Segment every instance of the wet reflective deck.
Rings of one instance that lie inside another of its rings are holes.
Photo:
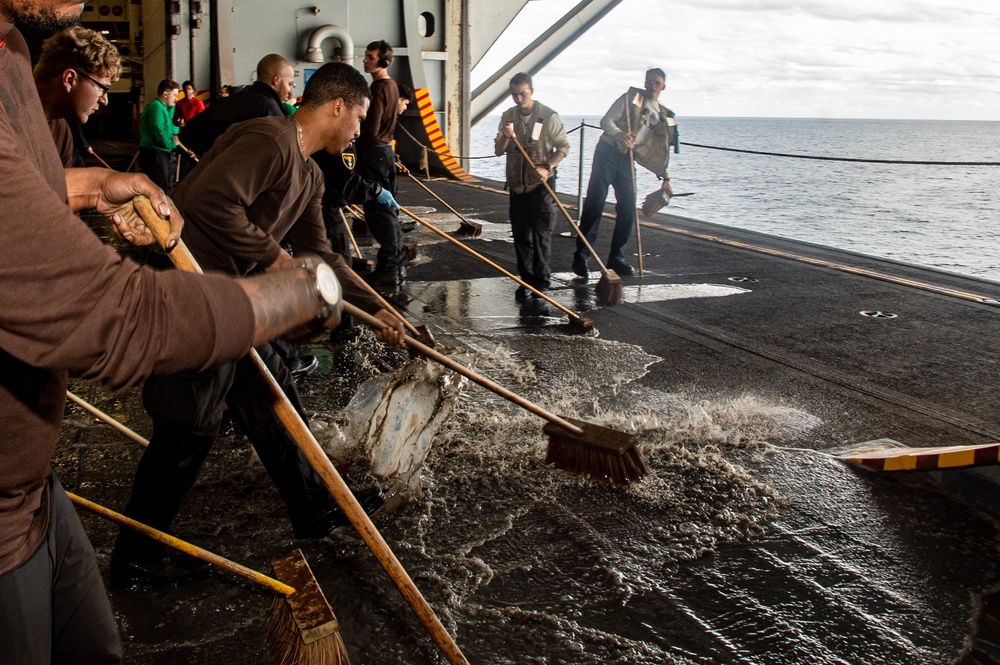
[[[441,348],[465,348],[481,372],[557,413],[637,433],[653,476],[626,491],[610,489],[544,466],[543,421],[476,386],[466,386],[434,440],[409,503],[375,523],[472,663],[949,663],[962,656],[972,644],[982,594],[1000,581],[997,528],[991,518],[936,490],[855,469],[822,454],[823,449],[886,437],[913,447],[1000,441],[997,372],[1000,285],[667,216],[643,228],[646,275],[623,278],[625,305],[598,308],[593,295],[598,273],[584,283],[569,272],[573,240],[553,239],[554,300],[595,320],[595,333],[576,335],[560,312],[537,298],[515,299],[515,284],[460,250],[419,229],[405,237],[421,244],[407,284],[393,300],[415,323],[427,323]],[[238,435],[221,438],[176,527],[178,534],[257,569],[296,546],[301,548],[335,610],[353,663],[425,663],[444,662],[358,537],[343,529],[326,541],[294,541],[280,499],[262,470],[247,465],[247,447]],[[132,663],[265,663],[262,629],[271,603],[267,593],[221,575],[197,587],[112,594]],[[56,466],[66,487],[115,507],[123,506],[139,450],[71,409]],[[467,244],[515,273],[505,196],[440,181],[429,185],[471,219],[484,223],[484,236]],[[331,414],[348,402],[353,385],[338,373],[335,353],[317,344],[322,368],[300,384],[308,408]],[[403,183],[399,200],[447,231],[457,230],[458,221],[417,188]],[[149,434],[135,393],[116,398],[98,390],[94,401]],[[86,517],[95,546],[105,562],[114,529]],[[982,640],[968,662],[991,662],[991,645]],[[604,220],[598,247],[603,259],[612,221]],[[983,295],[984,301],[943,292]]]

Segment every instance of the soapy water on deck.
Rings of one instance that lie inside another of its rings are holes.
[[[749,394],[697,401],[644,386],[641,380],[658,358],[632,345],[583,336],[465,333],[438,338],[438,347],[461,346],[478,371],[558,415],[579,417],[635,434],[653,475],[626,490],[613,489],[544,465],[543,420],[474,384],[426,390],[407,385],[417,377],[441,387],[441,377],[406,368],[361,391],[346,411],[351,418],[381,411],[396,390],[426,403],[413,406],[425,428],[396,417],[368,430],[379,438],[365,450],[378,468],[380,457],[414,464],[426,453],[420,473],[409,477],[409,502],[380,526],[431,605],[473,663],[846,663],[945,663],[959,650],[977,581],[996,574],[983,567],[982,549],[995,546],[995,538],[976,516],[942,514],[931,496],[905,496],[888,512],[901,528],[886,532],[884,498],[873,502],[869,485],[843,465],[809,453],[774,454],[775,445],[797,446],[824,422],[813,414]],[[366,604],[346,611],[365,614],[363,635],[352,634],[355,662],[408,663],[443,662],[394,591],[365,588]],[[332,539],[337,552],[357,551],[352,574],[378,576],[352,533],[337,532]],[[429,450],[418,444],[414,456],[393,447],[397,434],[437,429]],[[939,583],[926,577],[941,560],[950,567]],[[920,546],[910,543],[907,524],[920,525]],[[745,547],[735,559],[719,556],[737,542]],[[374,619],[370,611],[389,607],[386,619]],[[774,478],[794,493],[788,497],[770,481]],[[342,590],[343,574],[328,583]],[[313,565],[324,584],[322,562]]]
[[[442,449],[442,455],[473,455],[500,472],[537,465],[541,474],[568,481],[567,475],[537,464],[544,456],[546,440],[541,428],[544,420],[428,360],[416,359],[391,373],[379,374],[363,383],[345,409],[335,418],[312,417],[313,427],[328,453],[338,460],[353,461],[364,459],[370,474],[413,500],[420,497],[420,468],[434,445]],[[583,337],[534,337],[531,345],[552,347],[539,350],[541,357],[552,359],[568,353],[574,368],[557,374],[547,360],[540,371],[536,363],[519,358],[505,341],[485,350],[481,340],[464,340],[478,354],[453,353],[457,360],[554,413],[585,418],[602,425],[637,434],[642,453],[662,462],[662,471],[668,472],[674,464],[705,466],[705,459],[717,457],[716,447],[801,433],[821,423],[817,418],[788,407],[763,404],[749,396],[714,404],[707,401],[693,403],[676,396],[665,396],[655,410],[642,403],[627,411],[608,411],[601,407],[600,393],[615,394],[620,386],[639,380],[649,365],[660,360],[631,345]],[[632,492],[653,501],[658,493],[655,479],[636,485]],[[734,467],[725,470],[758,489],[750,478]],[[460,401],[459,413],[451,413]]]
[[[959,653],[978,592],[996,581],[996,533],[969,511],[947,511],[928,493],[872,491],[873,481],[825,459],[802,454],[772,455],[770,444],[797,443],[823,423],[812,414],[750,395],[695,401],[644,386],[640,380],[656,359],[633,346],[591,338],[533,334],[508,338],[494,332],[459,340],[480,352],[468,358],[483,372],[560,415],[578,416],[638,434],[640,447],[653,469],[653,477],[623,492],[544,466],[543,421],[476,386],[428,390],[424,383],[448,379],[412,369],[376,377],[382,387],[363,393],[333,424],[359,428],[361,408],[390,415],[363,452],[390,472],[380,483],[399,481],[410,504],[378,522],[381,530],[472,663],[528,663],[945,663]],[[342,621],[347,621],[353,661],[404,664],[443,661],[355,534],[344,529],[323,543],[301,543]],[[401,419],[397,394],[417,405],[418,420]],[[404,429],[414,444],[394,449]],[[743,544],[732,557],[731,543]],[[200,602],[214,608],[214,597]]]
[[[603,489],[617,495],[628,496],[659,510],[675,503],[679,492],[692,483],[709,483],[716,492],[726,485],[727,495],[716,495],[722,511],[745,516],[717,531],[721,539],[758,534],[762,523],[773,514],[776,494],[718,455],[718,447],[767,438],[778,439],[803,432],[820,423],[818,419],[791,408],[764,404],[749,396],[714,404],[704,401],[695,404],[678,396],[663,396],[655,410],[641,403],[628,410],[603,410],[601,393],[614,394],[620,387],[640,379],[649,365],[660,360],[635,346],[593,338],[536,336],[528,340],[543,361],[522,360],[506,341],[486,348],[482,339],[466,339],[463,343],[479,352],[458,355],[458,360],[557,415],[580,417],[602,425],[637,434],[640,449],[654,468],[653,477],[624,492]],[[364,383],[346,408],[335,418],[313,417],[314,428],[326,449],[335,459],[356,461],[367,457],[368,472],[394,491],[408,492],[411,502],[421,497],[420,467],[428,458],[432,488],[470,473],[470,464],[478,475],[520,475],[535,486],[533,502],[548,493],[591,488],[594,482],[543,465],[546,442],[541,418],[431,362],[418,358],[392,373],[378,375]],[[683,539],[671,538],[670,549],[691,558]],[[551,359],[565,355],[574,365],[568,373],[555,366]]]
[[[337,455],[366,456],[378,484],[409,493],[410,507],[393,516],[392,529],[409,554],[409,573],[431,583],[424,593],[449,599],[435,606],[446,625],[475,643],[475,626],[487,624],[516,635],[509,661],[502,656],[476,662],[684,662],[657,645],[621,636],[613,613],[654,588],[678,561],[698,559],[725,543],[759,537],[780,511],[778,493],[720,454],[728,446],[799,436],[820,423],[817,418],[785,406],[765,404],[752,397],[694,403],[680,396],[660,394],[626,408],[603,409],[604,400],[641,378],[658,359],[635,346],[592,338],[542,335],[507,339],[466,336],[460,344],[475,351],[464,358],[478,371],[556,414],[578,417],[637,434],[640,449],[654,471],[651,477],[627,490],[612,489],[544,465],[545,439],[540,418],[478,386],[459,383],[421,360],[367,382],[336,420],[349,442],[357,435],[365,442],[351,453],[338,448]],[[411,662],[404,653],[391,655],[392,645],[382,644],[364,657],[386,662]]]
[[[508,663],[710,663],[935,664],[953,661],[969,631],[978,593],[998,581],[996,528],[972,512],[926,491],[907,490],[808,452],[776,453],[771,445],[808,446],[825,425],[813,414],[751,395],[713,396],[700,402],[655,388],[649,370],[659,359],[634,346],[588,337],[463,332],[438,336],[439,350],[458,345],[481,372],[560,415],[579,416],[636,434],[654,475],[628,490],[617,490],[544,466],[543,421],[474,384],[455,391],[447,377],[424,372],[419,363],[395,373],[380,373],[372,364],[343,362],[350,349],[328,349],[317,372],[299,385],[307,406],[337,415],[365,378],[379,384],[331,420],[340,428],[368,422],[359,409],[398,411],[393,394],[419,400],[416,423],[389,417],[375,442],[393,443],[392,431],[426,434],[437,428],[429,449],[383,449],[406,473],[427,453],[408,504],[376,519],[376,525],[471,662],[481,665]],[[227,557],[246,563],[300,546],[337,614],[354,663],[399,665],[445,662],[376,561],[352,530],[343,528],[324,541],[290,540],[285,511],[264,472],[240,471],[246,447],[235,443],[217,454],[178,528],[198,543],[221,545]],[[263,662],[254,630],[270,598],[225,580],[212,586],[166,591],[159,595],[116,593],[114,599],[134,662]],[[104,452],[127,479],[130,466],[119,463],[121,441]],[[114,538],[94,531],[106,556]],[[62,464],[77,453],[65,449]],[[103,407],[117,414],[114,400]]]

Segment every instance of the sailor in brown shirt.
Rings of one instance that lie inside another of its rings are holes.
[[[391,144],[397,120],[398,87],[386,71],[394,59],[392,46],[383,40],[368,44],[363,64],[365,72],[373,77],[371,88],[371,105],[361,130],[361,135],[356,144],[358,163],[357,170],[362,178],[377,183],[395,197],[396,191],[396,158]],[[402,241],[402,232],[398,218],[398,207],[393,200],[389,206],[377,200],[364,203],[365,222],[379,246],[375,270],[370,279],[371,284],[392,289],[405,281],[405,267],[406,251]]]
[[[91,114],[108,104],[108,91],[111,84],[119,79],[122,64],[116,47],[99,33],[81,26],[75,26],[59,32],[45,40],[42,52],[32,74],[64,166],[85,166],[80,146],[74,146],[72,132],[88,121]]]
[[[346,299],[393,326],[378,335],[383,341],[402,346],[403,325],[364,290],[327,238],[322,216],[323,173],[309,155],[319,150],[341,152],[356,135],[368,107],[368,90],[364,78],[349,65],[330,62],[313,74],[304,92],[302,106],[294,116],[257,118],[235,125],[220,137],[175,192],[175,203],[185,216],[184,240],[203,268],[238,275],[278,268],[293,260],[278,243],[286,240],[298,254],[313,253],[328,261],[340,278]],[[273,413],[266,398],[247,377],[253,371],[250,359],[222,364],[208,371],[149,379],[143,389],[143,402],[153,421],[153,435],[139,465],[125,514],[161,530],[168,530],[221,428],[225,404],[242,432],[248,437],[285,500],[296,537],[324,537],[347,520]],[[159,545],[122,530],[111,563],[112,586],[155,585],[169,581]],[[306,418],[290,374],[269,344],[256,349],[302,417]],[[376,489],[358,498],[370,512],[381,506],[381,493]]]
[[[13,21],[52,31],[78,19],[83,4],[56,0],[0,0],[0,224],[5,242],[0,243],[0,663],[26,665],[120,663],[122,649],[91,546],[50,465],[62,418],[69,372],[123,389],[153,374],[203,369],[244,356],[250,348],[314,319],[321,309],[312,274],[303,268],[284,271],[249,280],[171,272],[159,273],[118,257],[72,213],[92,207],[112,217],[124,238],[142,245],[153,240],[130,206],[134,194],[146,193],[164,216],[170,213],[168,200],[144,176],[101,169],[64,169],[59,160],[32,77],[27,46]],[[173,215],[172,246],[180,232],[180,216]],[[325,323],[331,328],[340,319],[336,309]]]

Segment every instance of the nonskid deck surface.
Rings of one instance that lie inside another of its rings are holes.
[[[943,663],[959,657],[975,622],[978,595],[1000,581],[994,523],[947,496],[856,469],[817,451],[886,437],[914,447],[998,442],[996,306],[829,267],[846,265],[992,298],[1000,297],[1000,285],[661,214],[654,223],[690,233],[643,227],[646,276],[623,278],[625,305],[600,308],[593,297],[598,273],[582,284],[570,271],[573,240],[554,238],[552,298],[595,320],[597,336],[574,335],[558,310],[535,299],[515,300],[515,284],[467,254],[418,230],[405,236],[421,245],[404,290],[392,299],[416,323],[428,323],[440,345],[461,345],[487,353],[486,373],[568,415],[606,418],[605,425],[637,431],[654,473],[648,484],[621,493],[544,468],[541,422],[474,388],[461,397],[446,441],[434,444],[425,499],[379,523],[382,533],[472,662],[657,663]],[[440,663],[432,645],[363,545],[349,532],[323,542],[293,541],[273,485],[258,475],[237,489],[243,446],[222,442],[177,529],[239,561],[264,570],[268,559],[300,545],[336,612],[353,662]],[[111,595],[134,662],[260,662],[269,597],[225,578],[194,588]],[[113,504],[123,505],[137,453],[104,431],[82,426],[71,417],[57,463],[64,482],[74,475]],[[485,230],[470,246],[515,273],[505,196],[444,181],[428,185]],[[401,182],[399,201],[449,231],[458,221],[412,183]],[[97,392],[98,405],[127,414],[140,431],[145,423],[136,398]],[[303,397],[312,409],[334,376],[319,374],[304,381]],[[86,522],[102,560],[114,531]],[[221,511],[236,491],[252,506]],[[612,221],[604,220],[597,248],[605,253]],[[488,356],[498,345],[511,351],[504,363]],[[86,455],[77,447],[81,430],[89,436]],[[790,254],[824,260],[821,265],[791,258]]]

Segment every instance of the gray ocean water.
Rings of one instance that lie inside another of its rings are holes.
[[[675,192],[694,192],[693,197],[675,198],[664,212],[997,281],[1000,277],[997,240],[1000,229],[1000,202],[992,195],[1000,174],[1000,166],[944,166],[875,164],[809,160],[733,153],[681,145],[680,153],[671,156],[670,175]],[[1000,122],[754,118],[682,118],[678,119],[682,142],[747,150],[862,159],[950,162],[1000,162]],[[579,187],[581,122],[597,127],[600,117],[563,116],[574,151],[560,166],[557,190],[575,195]],[[486,118],[472,129],[472,156],[492,155],[499,116]],[[471,174],[502,181],[504,159],[472,159]],[[583,128],[583,187],[585,193],[592,154],[601,131],[587,127]],[[654,176],[640,168],[636,179],[640,199],[659,185]]]

